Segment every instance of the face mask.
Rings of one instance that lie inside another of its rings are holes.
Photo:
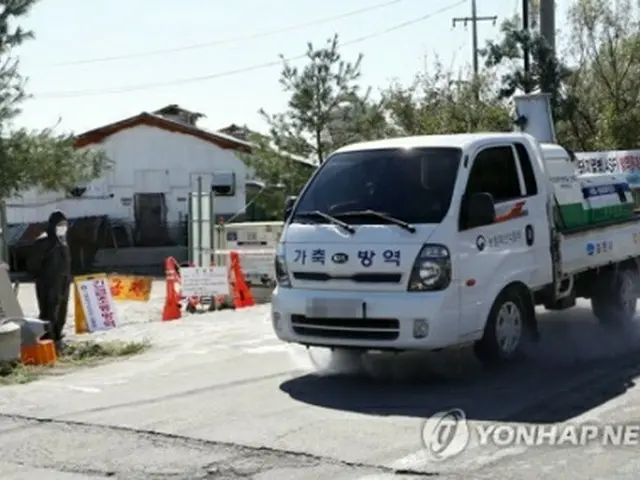
[[[66,226],[57,226],[56,229],[56,235],[59,237],[64,237],[66,236],[68,227]]]

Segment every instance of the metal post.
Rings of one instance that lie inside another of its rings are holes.
[[[209,212],[209,236],[211,244],[210,246],[211,250],[209,253],[209,264],[217,264],[215,257],[216,243],[215,235],[216,231],[215,210],[214,206],[215,198],[215,192],[213,189],[210,191]]]
[[[1,261],[5,262],[9,265],[9,247],[7,243],[7,218],[6,211],[7,213],[6,204],[4,201],[0,201],[0,248],[1,250],[0,255]]]
[[[524,93],[526,94],[530,93],[530,87],[529,83],[530,75],[530,54],[529,49],[527,43],[523,47],[524,67]],[[529,0],[522,0],[523,31],[527,32],[529,29]]]
[[[198,251],[197,256],[198,259],[197,266],[202,266],[203,264],[202,248],[203,238],[203,233],[202,216],[203,212],[202,205],[202,177],[199,175],[197,183],[197,196],[198,200],[197,204],[198,218],[198,240],[197,247]]]
[[[539,22],[540,32],[542,36],[546,41],[555,55],[555,0],[540,0],[539,5]]]
[[[471,17],[475,20],[472,21],[472,43],[473,59],[473,63],[474,81],[477,81],[479,70],[478,45],[477,16],[477,9],[476,0],[472,0],[471,3],[472,13]]]
[[[188,262],[192,264],[195,260],[193,253],[194,244],[193,239],[194,234],[193,223],[194,217],[193,204],[193,200],[194,194],[191,190],[188,196],[189,202],[188,206],[187,233]]]

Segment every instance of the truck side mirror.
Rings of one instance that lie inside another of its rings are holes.
[[[296,196],[288,196],[285,201],[283,216],[283,220],[286,222],[290,215],[293,209],[293,207],[297,198]]]
[[[466,212],[467,228],[474,228],[487,225],[494,223],[496,214],[495,211],[495,207],[492,195],[488,193],[476,193],[467,199],[466,204]]]

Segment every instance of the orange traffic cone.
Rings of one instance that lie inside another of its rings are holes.
[[[179,282],[178,274],[175,267],[176,263],[175,259],[172,257],[168,257],[165,261],[165,281],[166,289],[165,300],[162,317],[162,321],[171,321],[181,318],[180,295],[178,292]]]
[[[231,271],[233,274],[233,288],[234,304],[235,308],[239,308],[255,306],[255,300],[247,284],[241,268],[238,252],[231,252],[230,256],[231,262]]]

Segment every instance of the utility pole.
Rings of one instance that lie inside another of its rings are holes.
[[[529,45],[525,44],[523,50],[524,72],[524,76],[525,80],[524,85],[524,93],[526,94],[530,93],[529,81],[530,73],[530,59],[528,46]],[[529,0],[522,0],[522,21],[523,23],[522,28],[525,33],[529,30]]]
[[[477,16],[477,9],[476,0],[471,0],[471,16],[467,17],[457,17],[453,18],[453,27],[462,22],[465,28],[470,21],[472,28],[472,49],[473,63],[474,79],[478,77],[479,70],[478,36],[477,27],[478,22],[487,21],[491,21],[495,26],[498,16]]]
[[[539,23],[540,33],[555,54],[555,49],[556,45],[555,38],[555,0],[539,0]]]

